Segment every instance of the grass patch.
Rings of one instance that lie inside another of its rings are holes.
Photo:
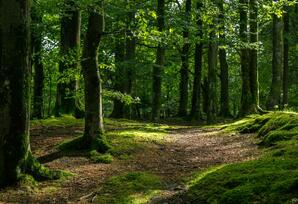
[[[160,178],[154,175],[148,173],[140,172],[132,172],[124,175],[116,176],[111,178],[104,184],[96,201],[96,203],[105,204],[128,204],[132,203],[137,204],[148,203],[151,197],[157,194],[157,192],[163,188],[163,184],[160,179]]]
[[[113,162],[113,156],[110,154],[109,153],[103,154],[98,153],[96,150],[94,150],[89,153],[89,158],[93,161],[97,163],[102,163],[109,164]]]
[[[64,115],[61,117],[51,117],[46,119],[36,120],[31,120],[30,122],[32,127],[38,126],[47,127],[53,127],[53,126],[57,127],[61,127],[78,126],[83,126],[84,124],[84,120],[82,119],[77,119],[74,117],[70,115]]]
[[[260,146],[264,147],[264,155],[258,160],[244,162],[239,164],[234,164],[213,168],[197,174],[188,181],[188,189],[186,193],[182,195],[185,202],[196,203],[290,203],[298,202],[298,133],[297,129],[298,125],[298,115],[294,113],[275,112],[264,115],[254,115],[247,117],[232,124],[223,126],[224,131],[228,131],[246,133],[257,133],[257,137],[261,140]]]

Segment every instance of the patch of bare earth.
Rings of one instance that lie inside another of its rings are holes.
[[[97,193],[101,186],[109,177],[132,171],[147,171],[159,175],[166,183],[168,188],[159,196],[154,198],[151,202],[156,203],[169,197],[183,189],[182,183],[181,179],[191,175],[195,171],[205,169],[211,166],[229,163],[233,163],[251,159],[255,157],[258,152],[251,135],[224,135],[216,130],[206,130],[198,128],[188,128],[173,131],[167,136],[163,144],[157,144],[149,143],[146,149],[136,152],[132,160],[116,160],[111,164],[96,164],[83,157],[63,157],[46,164],[49,168],[70,171],[76,175],[65,181],[51,181],[41,182],[36,188],[20,187],[12,187],[4,189],[0,193],[0,202],[9,203],[90,203],[95,196],[101,197]],[[53,128],[49,130],[39,129],[33,130],[32,139],[32,148],[33,152],[37,157],[45,155],[53,152],[53,147],[66,139],[72,138],[76,134],[80,134],[82,131],[81,127],[72,127],[68,128]]]

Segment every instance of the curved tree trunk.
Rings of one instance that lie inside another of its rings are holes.
[[[163,68],[165,59],[165,49],[163,45],[159,43],[156,53],[156,61],[154,66],[153,67],[153,88],[152,109],[152,120],[157,121],[155,120],[159,120],[160,116],[161,104],[161,92],[162,78]],[[165,0],[157,0],[158,5],[157,8],[157,23],[158,31],[161,32],[163,31],[165,23],[164,20],[165,4]]]
[[[80,38],[81,18],[81,14],[76,4],[76,0],[65,0],[64,3],[65,10],[64,11],[61,18],[61,39],[60,46],[61,60],[59,64],[59,72],[62,77],[58,83],[57,88],[57,92],[55,110],[55,115],[58,116],[65,113],[74,113],[76,108],[76,81],[72,75],[70,81],[66,80],[65,82],[63,79],[63,75],[68,71],[72,70],[72,72],[78,69],[79,63],[78,57],[79,55]]]
[[[101,152],[105,152],[108,148],[105,144],[103,135],[104,131],[103,119],[102,106],[102,88],[100,80],[100,73],[98,63],[98,49],[102,34],[104,30],[104,17],[102,11],[96,11],[96,7],[95,11],[91,11],[89,15],[87,32],[84,43],[83,55],[82,62],[82,66],[85,88],[85,125],[84,134],[83,138],[87,148],[89,148],[93,146],[95,142],[101,144],[101,146],[97,146],[97,150]]]
[[[189,39],[190,35],[189,28],[189,24],[191,20],[191,0],[186,0],[185,11],[185,19],[184,17],[185,23],[185,27],[183,32],[184,44],[182,49],[181,58],[182,63],[180,71],[180,96],[179,107],[178,116],[183,117],[187,116],[188,98],[188,93],[189,73],[189,60],[190,44]]]
[[[191,119],[195,119],[196,120],[200,119],[201,115],[201,81],[202,69],[203,49],[203,45],[201,41],[202,41],[203,37],[203,32],[202,28],[203,24],[201,17],[201,11],[203,4],[198,2],[197,5],[197,9],[199,13],[197,18],[198,36],[200,42],[196,43],[195,52],[195,72],[193,84],[192,102],[192,106],[190,116]]]

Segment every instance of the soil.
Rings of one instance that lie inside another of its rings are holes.
[[[193,172],[205,169],[209,167],[222,164],[239,162],[252,159],[257,157],[258,151],[252,135],[231,135],[220,132],[218,129],[207,129],[190,127],[171,131],[167,136],[162,144],[150,143],[144,150],[135,152],[131,160],[120,160],[116,159],[110,164],[100,164],[94,163],[84,157],[62,157],[45,164],[48,168],[70,171],[76,175],[64,181],[47,181],[39,183],[37,187],[28,187],[28,185],[21,185],[4,189],[0,193],[0,203],[83,203],[89,203],[93,200],[95,196],[101,196],[97,193],[105,181],[112,176],[118,175],[126,172],[137,171],[144,171],[153,173],[160,176],[166,183],[167,189],[158,196],[152,199],[152,203],[163,203],[168,198],[183,190],[183,178],[190,176]],[[33,154],[38,157],[53,153],[56,145],[67,139],[70,139],[82,133],[82,127],[53,127],[49,128],[41,127],[34,128],[31,132],[31,146]]]

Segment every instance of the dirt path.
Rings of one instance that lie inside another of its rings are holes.
[[[153,203],[172,195],[183,188],[181,178],[191,175],[192,172],[207,168],[211,166],[227,163],[232,163],[251,159],[256,156],[256,148],[250,135],[241,136],[237,135],[227,135],[219,134],[218,130],[206,130],[198,128],[188,128],[173,131],[167,136],[163,144],[149,144],[145,150],[135,154],[133,159],[128,161],[117,160],[110,164],[95,164],[83,157],[63,157],[47,164],[49,168],[68,170],[77,175],[64,182],[58,181],[53,181],[43,182],[37,187],[33,189],[24,187],[20,187],[8,188],[0,192],[0,202],[19,203],[89,203],[93,192],[97,192],[103,182],[108,178],[112,176],[131,171],[147,171],[161,176],[167,185],[167,190],[163,192],[160,196],[153,199]],[[51,152],[54,146],[62,141],[66,138],[71,138],[71,135],[80,134],[82,130],[81,127],[73,127],[68,129],[62,128],[55,128],[51,131],[47,132],[46,136],[40,137],[42,129],[37,130],[33,130],[32,143],[32,148],[35,155],[40,156]]]

